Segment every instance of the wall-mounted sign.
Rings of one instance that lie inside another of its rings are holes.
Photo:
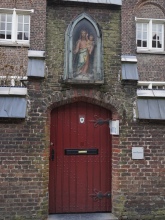
[[[132,159],[144,159],[144,148],[142,147],[132,147]]]
[[[115,135],[119,135],[119,120],[112,121],[110,120],[109,122],[110,134]]]

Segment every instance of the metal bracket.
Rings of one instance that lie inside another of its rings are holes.
[[[94,123],[94,127],[96,127],[100,126],[104,124],[109,124],[109,120],[111,119],[105,119],[105,120],[101,118],[99,118],[96,114],[94,117],[95,120],[91,120],[89,121]]]
[[[91,194],[90,197],[92,197],[94,201],[96,201],[100,200],[104,198],[110,198],[111,196],[110,192],[106,192],[104,195],[101,191],[97,191],[95,188],[94,193],[95,194]]]

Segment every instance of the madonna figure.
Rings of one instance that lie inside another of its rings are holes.
[[[94,48],[94,38],[91,34],[88,39],[88,35],[87,31],[83,30],[82,30],[80,35],[80,39],[77,41],[75,51],[74,49],[74,54],[76,54],[78,55],[77,70],[76,69],[77,74],[81,74],[85,75],[89,73],[90,61],[91,61],[90,57]]]

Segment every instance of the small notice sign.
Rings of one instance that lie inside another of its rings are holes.
[[[144,159],[144,148],[142,147],[132,147],[132,159]]]

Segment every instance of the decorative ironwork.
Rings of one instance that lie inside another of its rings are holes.
[[[110,198],[111,196],[110,192],[107,192],[103,194],[101,191],[97,191],[95,188],[94,193],[95,194],[91,194],[90,197],[92,197],[94,201],[96,201],[100,200],[104,198]]]
[[[111,119],[105,119],[99,118],[96,114],[94,117],[95,120],[90,120],[90,122],[94,123],[94,127],[96,127],[100,126],[104,124],[109,124],[109,120]]]

